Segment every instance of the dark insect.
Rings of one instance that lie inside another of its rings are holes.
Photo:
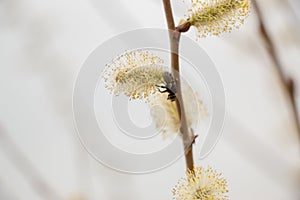
[[[163,78],[165,82],[165,84],[163,85],[155,85],[158,87],[158,91],[162,93],[164,93],[169,92],[167,100],[175,101],[176,97],[177,90],[176,85],[176,81],[173,76],[170,72],[164,72],[163,74]],[[161,88],[165,89],[163,90],[159,89]]]

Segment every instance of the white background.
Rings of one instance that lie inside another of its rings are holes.
[[[129,200],[136,199],[147,200],[172,198],[172,188],[180,177],[184,176],[184,160],[182,159],[170,167],[157,173],[137,176],[118,173],[102,166],[88,155],[79,142],[74,130],[72,115],[72,91],[76,76],[83,61],[95,47],[112,36],[121,32],[138,28],[151,27],[166,28],[161,1],[157,0],[106,1],[102,0],[25,0],[1,0],[0,5],[0,133],[0,199],[11,200],[28,199],[32,200],[47,199],[32,182],[32,176],[37,176],[47,182],[62,199],[71,199],[75,197],[90,200],[102,199],[115,200],[120,199]],[[257,28],[256,16],[253,11],[243,27],[231,34],[225,34],[218,38],[213,37],[199,40],[199,44],[204,48],[215,63],[223,79],[227,100],[227,117],[222,138],[211,155],[203,161],[197,161],[197,165],[212,166],[222,172],[229,182],[230,199],[254,200],[291,200],[298,199],[295,188],[299,187],[300,175],[299,148],[299,139],[295,131],[292,119],[272,64],[265,50]],[[299,81],[300,75],[299,47],[300,43],[299,30],[299,0],[284,1],[280,0],[260,0],[260,4],[269,30],[276,45],[276,49],[286,73]],[[177,23],[188,8],[188,0],[185,4],[180,0],[173,0]],[[16,157],[14,151],[16,146],[35,168],[33,175],[24,170],[26,164]],[[194,29],[188,35],[195,39]],[[10,140],[4,139],[8,136]]]

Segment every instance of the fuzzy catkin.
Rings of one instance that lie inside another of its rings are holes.
[[[227,200],[229,199],[227,195],[228,191],[227,181],[223,178],[221,173],[219,173],[215,170],[210,167],[206,169],[202,167],[195,167],[192,172],[189,170],[186,174],[187,177],[180,179],[178,183],[173,190],[174,200]]]
[[[204,0],[192,0],[192,7],[188,11],[188,15],[186,21],[190,22],[192,26],[194,26],[197,30],[197,37],[206,37],[210,35],[218,36],[222,33],[227,32],[231,32],[235,28],[239,28],[242,23],[243,25],[245,18],[249,15],[250,9],[250,0],[212,0],[208,1]]]

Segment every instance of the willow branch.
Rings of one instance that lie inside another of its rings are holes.
[[[300,137],[300,125],[298,113],[298,110],[296,102],[296,98],[294,80],[291,78],[285,78],[283,68],[280,62],[276,53],[275,46],[272,40],[267,31],[265,24],[263,20],[263,16],[257,1],[254,0],[253,3],[256,10],[259,22],[260,34],[265,43],[267,51],[268,51],[269,55],[273,62],[278,75],[279,79],[280,82],[283,87],[283,90],[288,101],[290,105],[291,111],[292,114],[295,122],[296,130],[298,134],[298,137]]]
[[[170,0],[163,0],[164,7],[166,19],[167,21],[167,25],[169,30],[175,30],[175,25],[173,15],[172,9],[171,5]]]
[[[170,0],[163,0],[166,18],[169,31],[170,44],[171,54],[171,64],[173,76],[175,77],[177,85],[176,104],[178,115],[181,122],[180,133],[181,131],[183,143],[185,151],[185,157],[187,169],[192,171],[194,166],[193,155],[193,150],[192,146],[194,142],[195,137],[193,131],[188,127],[185,110],[184,106],[183,101],[181,86],[180,72],[179,59],[178,52],[179,54],[179,45],[181,33],[187,31],[191,25],[188,23],[186,23],[177,27],[175,25]]]

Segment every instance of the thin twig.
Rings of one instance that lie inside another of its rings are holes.
[[[300,137],[300,124],[299,120],[298,111],[296,100],[295,87],[294,80],[291,78],[285,78],[283,68],[280,62],[276,53],[275,46],[272,40],[267,31],[265,24],[263,20],[263,15],[258,4],[256,0],[254,0],[253,3],[258,17],[261,36],[265,43],[267,51],[268,51],[269,55],[273,62],[274,66],[276,69],[279,79],[280,82],[283,87],[283,91],[285,94],[290,105],[292,114],[294,118],[297,134],[298,132],[298,137]]]
[[[62,199],[58,193],[47,183],[47,181],[42,178],[42,176],[38,174],[38,171],[33,165],[27,158],[19,148],[5,132],[5,131],[1,126],[0,129],[0,136],[1,146],[3,150],[4,151],[5,151],[7,155],[10,160],[15,166],[27,179],[31,185],[34,190],[44,199],[54,200],[58,200]]]
[[[171,5],[170,0],[163,0],[164,7],[167,23],[168,29],[171,30],[175,30],[175,24],[173,16],[172,8]]]
[[[195,137],[192,131],[188,126],[184,107],[182,94],[181,87],[180,75],[179,58],[178,54],[179,52],[179,45],[181,33],[187,31],[191,25],[188,23],[184,23],[186,24],[180,25],[177,29],[175,26],[170,0],[163,0],[166,18],[169,31],[170,44],[171,54],[171,62],[172,72],[177,82],[177,86],[176,105],[179,118],[181,122],[180,132],[182,133],[183,144],[185,149],[185,156],[187,169],[193,171],[194,166],[193,155],[193,149],[192,147]]]

